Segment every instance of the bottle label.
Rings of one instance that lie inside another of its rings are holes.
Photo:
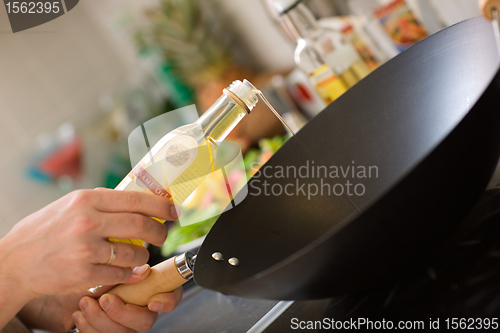
[[[135,186],[125,188],[129,190],[144,189],[156,195],[166,197],[180,205],[199,184],[196,180],[192,181],[198,174],[196,166],[196,160],[204,157],[205,145],[199,148],[195,139],[186,135],[180,135],[169,141],[156,156],[152,164],[149,165],[142,163],[137,164],[129,174],[130,178]],[[110,241],[119,242],[137,245],[142,245],[145,241],[138,239],[125,239],[109,238]],[[151,217],[161,223],[166,221]]]
[[[404,0],[395,0],[390,3],[377,9],[374,13],[386,31],[392,39],[399,51],[404,51],[409,47],[427,36],[426,30],[421,23],[417,20],[415,16]]]
[[[326,103],[330,103],[342,95],[347,89],[344,83],[337,77],[333,71],[328,65],[324,64],[318,68],[310,74],[310,78],[316,86],[318,92],[323,99]]]
[[[163,176],[166,177],[165,184],[172,183],[181,173],[185,171],[188,166],[195,160],[198,152],[198,145],[195,139],[190,136],[185,135],[181,135],[174,138],[167,143],[162,154],[159,155],[160,159],[166,160],[166,165],[159,163],[155,164],[161,165],[163,173],[158,175],[159,177]]]
[[[161,184],[157,182],[155,178],[144,169],[141,165],[137,165],[131,172],[136,176],[137,181],[139,181],[145,186],[154,194],[164,197],[171,198],[170,193],[164,188],[163,188]]]
[[[343,28],[342,32],[348,39],[355,48],[358,53],[367,65],[371,71],[378,67],[378,62],[370,49],[363,40],[361,36],[357,33],[352,25],[349,24]]]
[[[144,168],[144,166],[139,164],[132,170],[132,174],[135,176],[137,185],[142,188],[147,188],[154,194],[166,197],[171,199],[171,193],[169,193],[169,184],[171,184],[195,161],[198,151],[198,145],[195,139],[186,135],[180,135],[169,141],[155,159],[154,163]]]

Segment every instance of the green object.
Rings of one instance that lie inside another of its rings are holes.
[[[171,255],[176,252],[177,247],[181,245],[202,237],[207,234],[215,223],[219,216],[216,216],[204,221],[182,227],[181,227],[177,221],[169,230],[169,234],[165,243],[161,249],[162,256],[167,257]]]
[[[199,238],[207,234],[218,219],[219,215],[194,224],[189,224],[189,220],[196,221],[200,221],[206,216],[210,216],[214,214],[215,206],[210,206],[202,210],[194,210],[184,213],[189,214],[185,219],[186,226],[183,227],[177,222],[170,228],[168,237],[165,243],[162,247],[161,252],[164,257],[167,257],[173,254],[179,246]],[[261,139],[259,142],[260,149],[252,149],[248,151],[244,157],[245,168],[247,171],[247,177],[251,178],[251,169],[255,162],[258,164],[263,151],[268,150],[274,153],[289,139],[289,135],[283,136],[276,136],[272,138]]]
[[[216,0],[160,0],[158,6],[147,11],[146,16],[149,22],[147,26],[136,34],[136,43],[141,51],[145,46],[160,50],[162,58],[172,67],[165,68],[167,72],[174,72],[175,76],[192,87],[196,88],[204,84],[218,79],[223,76],[232,65],[232,58],[229,54],[228,47],[234,48],[231,28],[220,11]]]
[[[170,98],[175,108],[183,107],[194,103],[195,99],[193,91],[184,83],[175,74],[173,70],[173,66],[165,63],[164,65],[160,66],[159,71],[159,76],[161,81],[169,92],[170,94]]]
[[[263,150],[268,149],[272,152],[274,153],[288,140],[289,136],[285,135],[286,136],[276,136],[272,138],[268,138],[262,139],[259,142],[259,147]]]
[[[123,150],[118,149],[113,153],[112,153],[109,159],[108,165],[105,171],[104,176],[104,187],[112,189],[116,187],[129,172],[130,170],[130,160],[128,154],[123,153]],[[122,154],[119,153],[122,152]]]

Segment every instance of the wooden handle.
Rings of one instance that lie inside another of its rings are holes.
[[[134,284],[126,284],[119,285],[107,292],[116,295],[123,301],[128,304],[133,304],[141,306],[146,306],[150,298],[154,295],[160,293],[171,292],[184,284],[189,279],[185,279],[179,272],[174,262],[175,258],[171,258],[156,265],[151,268],[151,273],[146,279]]]
[[[500,16],[500,0],[479,0],[479,2],[480,8],[484,16],[489,20],[493,20],[492,14],[492,10],[496,8]]]

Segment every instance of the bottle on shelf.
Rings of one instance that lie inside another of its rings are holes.
[[[353,25],[347,24],[342,28],[342,32],[355,48],[358,53],[362,58],[370,70],[374,70],[379,67],[379,62],[375,57],[370,49],[365,43],[356,31]]]
[[[370,69],[356,51],[353,45],[347,41],[342,32],[320,26],[316,19],[307,7],[299,0],[273,0],[274,8],[280,13],[290,34],[296,39],[297,43],[294,55],[296,64],[309,78],[326,104],[328,104],[338,98],[349,88],[370,73]]]
[[[224,90],[222,96],[194,123],[179,127],[162,137],[120,183],[114,190],[131,190],[147,192],[170,198],[177,205],[181,205],[186,199],[216,167],[214,163],[219,145],[242,119],[257,105],[259,92],[248,80],[234,81],[228,88]],[[111,241],[117,241],[139,245],[143,244],[143,240],[135,239],[118,239],[110,238]]]

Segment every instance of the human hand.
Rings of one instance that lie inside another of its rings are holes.
[[[165,226],[149,217],[153,216],[165,220],[176,220],[177,217],[173,203],[168,199],[146,193],[131,191],[78,190],[65,196],[22,220],[0,241],[0,281],[17,281],[17,286],[34,298],[40,295],[50,295],[79,293],[93,286],[100,285],[115,285],[128,280],[132,274],[131,267],[140,266],[147,262],[149,255],[145,247],[121,243],[114,243],[116,248],[116,257],[112,265],[107,265],[111,252],[111,243],[106,240],[110,237],[121,238],[139,238],[158,246],[163,244],[168,233]]]
[[[153,325],[156,320],[158,312],[170,312],[175,308],[182,298],[182,286],[172,292],[154,295],[148,302],[148,307],[143,307],[130,304],[125,304],[118,296],[111,294],[105,294],[97,300],[92,297],[83,297],[79,303],[80,310],[73,313],[72,317],[78,330],[83,333],[111,332],[124,333],[149,330]],[[125,283],[127,284],[139,282],[148,277],[151,271],[150,267],[146,265],[138,268],[134,271],[135,275]],[[106,291],[110,288],[106,288],[99,290],[100,294]],[[138,269],[143,269],[143,272],[138,272]]]
[[[114,286],[103,286],[95,295],[87,292],[69,295],[43,296],[29,302],[18,314],[24,323],[34,328],[38,328],[50,331],[61,331],[66,332],[76,324],[80,332],[119,332],[142,331],[148,330],[153,325],[157,316],[156,312],[167,312],[175,308],[182,296],[182,287],[170,293],[154,295],[148,302],[148,307],[143,307],[132,305],[126,305],[116,296],[107,294],[97,301],[96,299]],[[152,270],[147,264],[134,268],[132,277],[124,284],[132,284],[146,279]],[[106,299],[110,300],[109,305],[105,307]]]

